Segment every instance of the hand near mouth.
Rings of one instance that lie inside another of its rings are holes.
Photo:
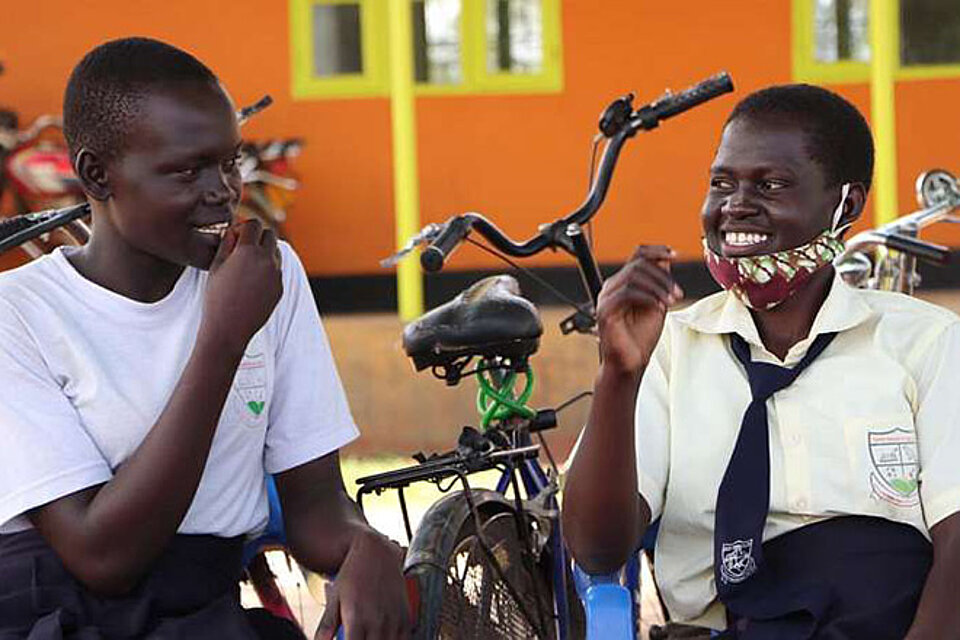
[[[253,219],[235,223],[226,230],[210,267],[206,293],[202,331],[211,331],[226,343],[227,348],[242,352],[250,338],[267,320],[282,295],[281,263],[275,231],[264,228],[258,220]]]

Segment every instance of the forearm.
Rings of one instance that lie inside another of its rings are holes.
[[[300,563],[312,570],[325,575],[336,574],[357,535],[379,535],[366,521],[356,504],[343,493],[336,499],[326,500],[315,508],[299,512],[295,518],[285,518],[287,541],[291,551]]]
[[[960,609],[956,605],[956,594],[960,592],[960,515],[955,514],[935,526],[932,532],[934,544],[934,561],[925,583],[915,618],[906,638],[908,640],[921,640],[932,639],[941,640],[960,639]]]
[[[588,423],[565,481],[562,516],[565,538],[579,564],[590,572],[607,572],[617,569],[634,550],[649,521],[649,511],[639,495],[636,468],[634,422],[635,402],[641,374],[622,374],[601,366],[597,379]]]
[[[173,536],[192,502],[206,463],[216,426],[243,350],[226,349],[215,340],[201,334],[178,383],[159,418],[135,452],[118,470],[111,480],[96,491],[87,493],[85,499],[51,509],[51,513],[33,519],[74,575],[93,589],[106,592],[123,592],[134,585]]]
[[[336,573],[358,535],[379,535],[369,526],[357,504],[350,499],[344,487],[340,469],[338,451],[277,474],[275,478],[281,503],[288,546],[298,561],[314,571],[325,574]]]

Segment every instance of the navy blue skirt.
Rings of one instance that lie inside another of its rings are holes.
[[[133,638],[147,638],[153,640],[185,640],[219,638],[259,640],[239,603],[239,586],[243,542],[241,538],[228,539],[211,536],[175,536],[142,583],[128,595],[118,598],[100,598],[81,586],[37,532],[32,530],[0,537],[0,640],[105,640]]]
[[[852,516],[834,518],[787,533],[764,544],[764,564],[758,574],[748,581],[749,587],[740,597],[726,603],[732,627],[721,637],[742,640],[902,640],[912,623],[932,560],[932,544],[913,527],[873,517]]]

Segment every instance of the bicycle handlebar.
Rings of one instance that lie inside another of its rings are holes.
[[[452,252],[465,238],[470,232],[474,222],[468,216],[472,214],[464,214],[450,219],[444,226],[437,236],[421,255],[421,264],[426,271],[433,272],[441,269],[446,259]]]
[[[943,265],[947,264],[950,259],[950,252],[948,248],[943,246],[918,240],[907,236],[893,233],[885,234],[885,239],[884,244],[889,248],[916,256],[917,258],[938,264]]]
[[[620,151],[626,140],[641,130],[649,130],[658,126],[660,121],[675,116],[734,89],[730,76],[724,72],[711,77],[696,85],[677,94],[667,93],[657,100],[634,111],[632,107],[633,94],[614,101],[602,114],[599,125],[601,132],[608,140],[597,172],[597,176],[587,197],[580,207],[567,216],[542,227],[539,233],[522,243],[515,242],[490,221],[475,212],[451,217],[441,228],[421,254],[421,265],[428,272],[439,271],[455,248],[475,229],[502,253],[515,257],[529,257],[549,247],[560,247],[572,251],[565,234],[568,226],[586,224],[599,209],[605,198]]]
[[[734,90],[733,83],[728,73],[722,72],[711,77],[677,94],[673,94],[668,91],[665,95],[656,101],[638,110],[631,120],[632,127],[637,128],[650,129],[656,127],[660,121],[675,116],[714,98]]]
[[[237,120],[240,125],[244,124],[249,118],[263,110],[272,104],[274,99],[269,95],[265,95],[254,104],[239,109],[236,113]]]
[[[881,245],[916,257],[925,261],[940,265],[945,265],[950,261],[951,255],[948,247],[927,242],[903,234],[880,230],[872,230],[857,234],[846,243],[845,252],[837,259],[838,263],[851,255],[877,245]]]
[[[90,205],[85,202],[80,204],[58,209],[52,209],[34,213],[29,213],[11,217],[0,221],[0,254],[33,239],[44,233],[90,214]]]

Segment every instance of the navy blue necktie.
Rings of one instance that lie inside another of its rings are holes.
[[[735,446],[718,491],[715,516],[714,549],[714,572],[719,599],[726,604],[742,592],[746,582],[760,568],[762,561],[762,536],[769,508],[770,490],[769,431],[766,402],[772,395],[790,385],[811,362],[829,345],[836,333],[820,334],[799,363],[793,369],[751,360],[749,346],[740,335],[730,334],[732,350],[746,370],[752,395],[752,399],[744,414]]]

